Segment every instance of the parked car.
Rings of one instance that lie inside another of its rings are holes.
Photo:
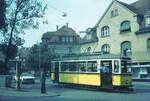
[[[32,74],[26,73],[22,73],[24,74],[21,74],[20,78],[22,83],[25,84],[34,84],[35,82],[35,78]],[[14,79],[16,82],[18,80],[15,74]]]

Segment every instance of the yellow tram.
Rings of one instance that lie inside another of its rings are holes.
[[[101,88],[132,88],[132,79],[130,63],[131,65],[131,60],[130,58],[126,56],[122,56],[106,54],[93,54],[87,55],[89,54],[81,54],[79,55],[69,56],[65,56],[61,58],[56,59],[51,62],[51,69],[52,67],[51,74],[51,78],[55,83],[62,84],[84,85],[87,86],[93,86]]]

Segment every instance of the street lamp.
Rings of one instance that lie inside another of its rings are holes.
[[[20,72],[21,64],[21,59],[18,55],[15,59],[16,59],[16,82],[17,80],[16,89],[19,90],[20,90],[21,87],[20,86],[21,82],[20,75],[21,70]]]

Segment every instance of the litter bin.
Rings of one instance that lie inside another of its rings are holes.
[[[12,84],[12,76],[10,75],[6,75],[5,80],[5,87],[10,88]]]

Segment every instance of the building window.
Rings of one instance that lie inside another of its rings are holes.
[[[70,41],[68,36],[67,38],[66,36],[66,42],[69,42]]]
[[[50,42],[54,42],[54,43],[59,41],[59,37],[57,36],[53,36],[52,38],[51,36]]]
[[[147,48],[149,52],[150,50],[150,38],[148,38],[147,41]]]
[[[130,21],[123,21],[120,26],[120,32],[127,32],[131,31],[131,28]]]
[[[150,25],[150,16],[145,18],[146,23],[146,27],[149,27]]]
[[[70,37],[70,42],[73,42],[73,37]]]
[[[55,53],[55,45],[54,47],[53,45],[52,50],[52,51],[50,52]]]
[[[72,47],[68,47],[69,51],[69,53],[72,53],[72,49],[73,51]]]
[[[66,38],[64,37],[62,37],[62,42],[66,42]]]
[[[106,44],[104,44],[101,49],[102,52],[106,53],[110,53],[110,45]]]
[[[66,43],[73,42],[74,41],[73,37],[68,37],[66,36],[61,38],[62,42],[68,42]]]
[[[111,17],[115,17],[119,15],[118,10],[119,9],[114,9],[116,10],[112,10],[111,13]]]
[[[91,51],[91,47],[88,47],[87,50],[88,53],[92,52]]]
[[[102,26],[101,32],[101,36],[103,37],[111,35],[109,33],[109,26],[105,26],[103,28]]]
[[[123,42],[121,44],[121,54],[125,55],[133,53],[132,52],[131,42],[127,41]]]
[[[111,17],[114,17],[114,11],[111,11]]]

